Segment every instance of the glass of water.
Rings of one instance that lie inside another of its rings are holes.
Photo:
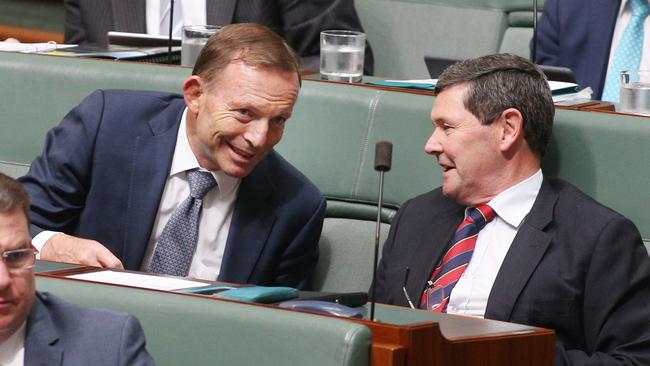
[[[339,30],[327,30],[320,33],[320,73],[322,78],[326,80],[330,80],[350,82],[360,82],[363,74],[364,56],[366,37],[365,33],[355,31]]]
[[[207,42],[211,35],[217,32],[222,27],[211,25],[190,25],[188,26],[183,26],[182,35],[181,65],[193,67],[203,47]]]
[[[650,115],[650,70],[630,70],[630,71],[621,71],[621,83],[619,109],[620,112],[644,115]]]

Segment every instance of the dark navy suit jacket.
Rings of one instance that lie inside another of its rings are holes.
[[[549,328],[556,331],[556,365],[650,365],[650,260],[639,233],[632,222],[598,203],[564,181],[545,178],[537,198],[529,214],[521,225],[498,273],[488,299],[485,318]],[[440,188],[408,201],[401,207],[391,226],[378,271],[377,300],[384,303],[409,306],[402,290],[406,266],[411,270],[406,288],[414,302],[419,299],[434,268],[441,259],[456,227],[463,219],[464,207],[443,196]]]
[[[108,310],[85,308],[65,302],[50,294],[37,292],[32,309],[27,321],[25,340],[25,353],[24,366],[42,365],[47,366],[56,366],[60,365],[73,366],[100,365],[113,366],[121,365],[128,366],[146,366],[155,364],[145,348],[145,339],[143,331],[137,319],[132,316]]]
[[[267,26],[285,38],[287,42],[302,58],[303,68],[313,70],[319,70],[320,32],[324,30],[338,29],[364,31],[352,1],[346,0],[206,0],[206,16],[208,24],[223,25],[242,23],[257,23]],[[107,32],[111,30],[141,33],[146,33],[146,0],[65,0],[65,43],[107,46]],[[371,76],[374,66],[373,55],[368,45],[365,52],[365,62],[364,73]]]
[[[544,12],[539,24],[536,62],[540,64],[569,67],[574,73],[578,84],[582,87],[591,87],[594,92],[592,99],[600,99],[604,85],[607,69],[613,33],[620,5],[620,0],[546,0],[544,4]]]
[[[31,215],[33,236],[43,230],[53,230],[99,241],[120,258],[126,269],[139,270],[149,240],[173,156],[178,128],[185,105],[180,95],[166,93],[125,91],[96,91],[70,112],[57,127],[48,132],[43,153],[34,160],[27,175],[20,179],[32,197]],[[318,245],[325,209],[325,201],[318,189],[278,154],[273,152],[242,180],[236,201],[220,273],[219,280],[231,282],[304,287],[318,258]]]

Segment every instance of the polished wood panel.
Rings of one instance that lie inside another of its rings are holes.
[[[62,44],[64,41],[63,33],[45,31],[36,29],[19,27],[7,25],[0,25],[0,40],[4,40],[7,38],[14,38],[25,43],[38,43],[52,41]]]
[[[347,320],[365,325],[372,331],[371,362],[373,366],[413,366],[417,365],[446,366],[462,366],[471,365],[494,366],[522,365],[535,366],[550,366],[554,364],[554,354],[555,336],[552,330],[477,318],[444,314],[436,314],[394,306],[377,304],[376,321],[365,319],[346,318]],[[102,269],[87,267],[79,267],[48,271],[39,271],[35,276],[54,277],[70,281],[88,281],[65,278],[70,275],[95,271]],[[306,311],[280,308],[274,305],[262,304],[254,304],[255,306],[270,307],[285,311],[295,311],[310,313]],[[191,296],[205,298],[201,295],[167,292],[174,296]],[[237,301],[209,297],[215,301]],[[335,317],[318,313],[311,313],[315,316]],[[160,291],[143,289],[141,291]],[[362,310],[367,310],[367,304]]]

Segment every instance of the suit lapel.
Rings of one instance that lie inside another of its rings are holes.
[[[154,222],[172,161],[176,140],[184,105],[182,99],[176,99],[174,104],[153,118],[149,123],[153,136],[140,136],[136,138],[132,162],[130,168],[132,173],[128,191],[129,201],[127,212],[127,227],[125,233],[123,252],[123,263],[127,269],[138,269],[144,255]]]
[[[36,295],[32,309],[27,321],[25,341],[25,365],[45,365],[49,366],[62,364],[63,348],[58,344],[59,336],[55,326],[47,310],[37,295]]]
[[[263,250],[276,218],[270,199],[270,193],[276,189],[270,174],[267,160],[259,164],[251,174],[242,180],[236,201],[219,277],[218,279],[222,281],[244,283],[248,283],[259,257]]]
[[[111,3],[115,31],[120,31],[140,33],[146,33],[146,0],[130,0],[126,1],[120,0],[112,0]]]
[[[410,270],[411,274],[407,284],[407,291],[417,297],[413,297],[413,301],[419,301],[420,295],[424,290],[429,279],[433,271],[440,261],[456,228],[461,221],[464,215],[464,207],[454,204],[441,210],[434,209],[428,214],[424,216],[424,222],[423,226],[428,230],[420,230],[421,235],[417,238],[418,244],[413,252],[409,262],[413,266]],[[439,242],[433,241],[432,238],[444,238]]]
[[[207,20],[208,24],[221,26],[225,25],[232,24],[234,18],[234,14],[237,3],[237,0],[206,0],[206,10]]]
[[[524,221],[518,231],[497,275],[488,300],[485,318],[496,319],[508,321],[519,296],[545,253],[551,241],[551,235],[543,230],[552,222],[554,208],[558,198],[545,177],[537,198],[528,216]]]
[[[588,53],[582,56],[587,60],[591,60],[592,70],[590,73],[594,79],[590,85],[597,85],[600,91],[603,88],[605,79],[614,29],[620,5],[620,0],[591,0],[591,6],[587,7],[589,13],[588,30]]]

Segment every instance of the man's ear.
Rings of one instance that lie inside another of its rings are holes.
[[[183,84],[183,92],[185,103],[190,111],[195,114],[198,113],[201,101],[201,97],[203,93],[203,86],[204,82],[199,76],[193,75],[185,80]]]
[[[500,132],[500,139],[499,144],[501,152],[505,152],[509,151],[519,142],[524,140],[524,124],[523,117],[519,110],[512,108],[508,108],[501,113],[499,122],[501,127]]]

